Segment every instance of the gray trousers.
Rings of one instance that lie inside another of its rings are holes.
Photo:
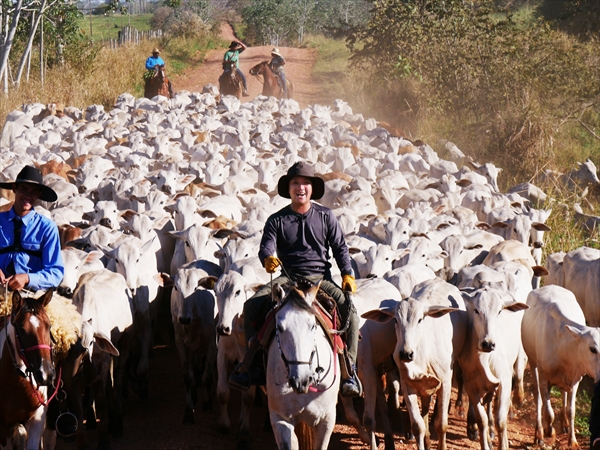
[[[247,342],[253,337],[262,326],[268,312],[272,309],[273,305],[271,301],[271,291],[272,283],[277,283],[283,285],[292,281],[286,276],[282,275],[263,286],[249,299],[245,302],[243,311],[244,317],[245,337]],[[336,284],[329,280],[323,279],[320,288],[336,302],[343,323],[349,322],[348,328],[346,332],[346,343],[348,356],[352,364],[356,364],[357,349],[358,343],[358,330],[359,320],[355,309],[350,308],[350,302],[347,301],[346,296]],[[308,276],[304,277],[314,283],[318,283],[322,278],[321,276]]]

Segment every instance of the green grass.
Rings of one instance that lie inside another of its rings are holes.
[[[311,35],[306,38],[304,45],[309,48],[315,48],[319,54],[313,70],[313,75],[318,76],[326,76],[343,72],[347,70],[350,53],[344,41],[329,38],[319,35]]]
[[[118,32],[125,26],[129,25],[141,31],[147,31],[152,29],[150,25],[150,20],[153,14],[138,14],[130,16],[119,14],[108,14],[106,15],[92,15],[91,26],[91,37],[95,40],[104,40],[118,37]],[[78,20],[78,25],[86,35],[90,36],[90,18],[88,14],[83,18]]]
[[[576,404],[575,423],[576,433],[584,437],[590,437],[589,426],[589,417],[591,406],[591,394],[586,387],[589,383],[585,383],[586,379],[583,380],[585,381],[581,383],[577,392]],[[556,386],[552,386],[550,393],[551,397],[554,401],[552,402],[556,413],[558,412],[558,408],[562,406],[562,395],[560,391]],[[558,413],[555,416],[555,427],[559,426],[560,422],[560,417]],[[593,383],[591,383],[591,387],[593,388]],[[581,386],[585,384],[586,386]]]

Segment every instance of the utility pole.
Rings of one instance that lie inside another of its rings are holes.
[[[92,13],[93,9],[92,5],[91,0],[90,0],[89,4],[90,12],[89,16],[90,22],[90,39],[93,35],[92,20]]]

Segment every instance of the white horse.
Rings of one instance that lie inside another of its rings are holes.
[[[319,286],[313,286],[305,292],[294,288],[286,295],[281,287],[276,284],[273,289],[273,294],[279,306],[275,318],[275,338],[271,342],[268,349],[267,380],[266,385],[271,422],[278,448],[295,450],[307,444],[314,449],[327,449],[335,423],[336,407],[340,376],[338,357],[334,352],[324,331],[318,323],[313,303]]]

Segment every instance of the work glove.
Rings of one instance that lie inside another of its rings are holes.
[[[342,285],[342,289],[344,292],[348,292],[352,294],[356,294],[357,287],[354,276],[348,274],[343,276]]]
[[[268,256],[264,261],[264,266],[268,274],[269,273],[273,274],[276,270],[281,264],[281,262],[277,257],[273,256]]]

